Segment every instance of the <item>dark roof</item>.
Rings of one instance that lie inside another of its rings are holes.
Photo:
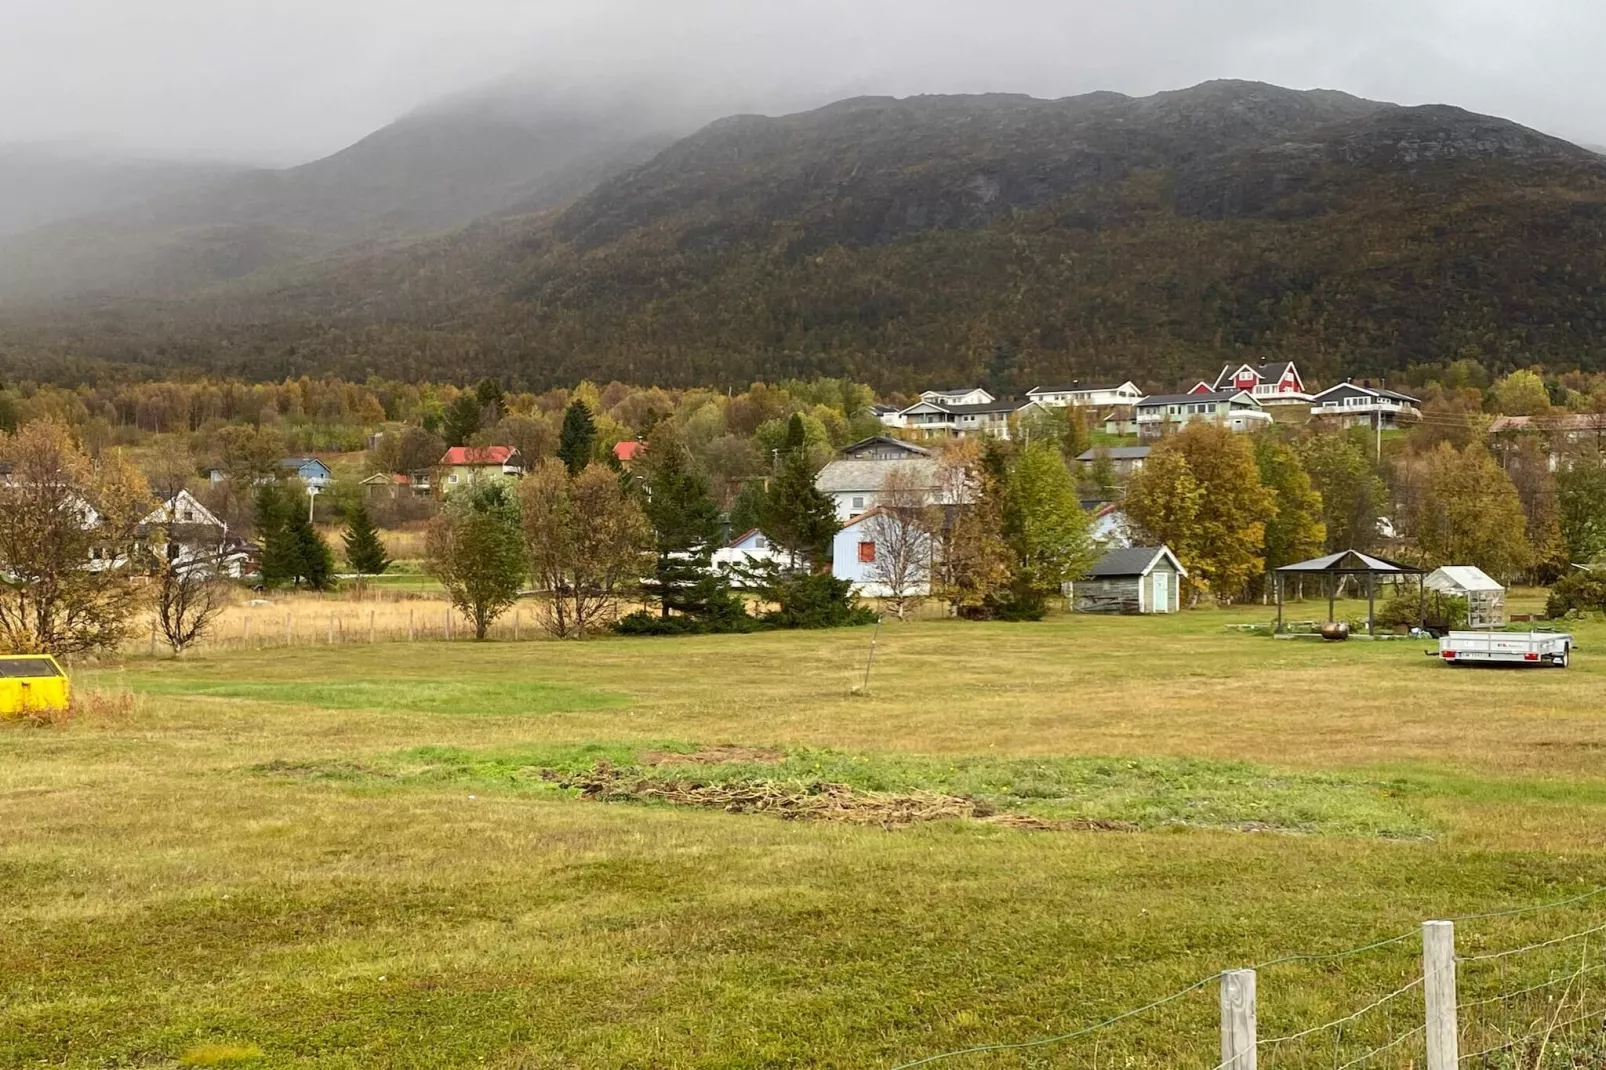
[[[1398,575],[1421,575],[1423,570],[1404,564],[1352,550],[1347,550],[1306,561],[1279,567],[1276,571],[1284,573],[1371,574]]]
[[[299,469],[310,464],[315,464],[326,468],[318,458],[309,456],[283,457],[279,462],[279,467],[287,469]]]
[[[982,414],[998,412],[1012,412],[1025,406],[1021,401],[996,401],[988,403],[958,404],[947,404],[933,401],[928,403],[951,413],[960,415],[971,414]]]
[[[1287,369],[1292,366],[1293,361],[1282,361],[1251,366],[1261,381],[1270,381],[1274,383],[1280,381]],[[1215,381],[1218,384],[1231,376],[1245,364],[1226,364],[1218,375]]]
[[[1093,462],[1101,453],[1106,455],[1113,460],[1134,460],[1145,459],[1150,455],[1152,447],[1144,445],[1130,446],[1094,447],[1077,456],[1077,461]]]
[[[1195,403],[1229,400],[1247,392],[1236,389],[1203,393],[1146,396],[1135,403],[1140,407],[1148,407],[1156,405]]]
[[[1115,382],[1085,383],[1078,381],[1074,381],[1067,385],[1047,386],[1034,387],[1027,392],[1028,396],[1045,393],[1059,393],[1105,391],[1111,391],[1127,384],[1131,380],[1123,380]]]
[[[842,448],[840,452],[844,455],[850,455],[860,450],[877,445],[890,445],[914,455],[923,456],[929,456],[931,451],[922,447],[890,436],[878,435],[861,440]]]
[[[1339,394],[1346,392],[1390,399],[1413,404],[1420,404],[1420,399],[1396,391],[1354,383],[1347,382],[1336,384],[1312,396],[1316,398],[1320,398],[1330,394]]]
[[[1149,569],[1159,556],[1168,552],[1164,546],[1156,547],[1131,547],[1110,550],[1088,572],[1088,577],[1101,578],[1141,575]]]

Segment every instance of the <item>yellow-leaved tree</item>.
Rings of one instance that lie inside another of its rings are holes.
[[[1123,509],[1139,540],[1169,546],[1189,572],[1187,585],[1194,601],[1208,593],[1221,602],[1243,595],[1250,582],[1263,572],[1266,524],[1276,516],[1275,494],[1262,483],[1253,448],[1244,436],[1219,427],[1197,422],[1161,442],[1129,486]]]

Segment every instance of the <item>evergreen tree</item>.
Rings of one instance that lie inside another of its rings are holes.
[[[392,563],[386,552],[386,548],[370,516],[365,503],[359,503],[349,516],[345,532],[342,537],[348,563],[353,571],[362,575],[378,575],[384,573]]]
[[[259,563],[261,580],[264,585],[272,587],[294,582],[298,576],[299,551],[290,535],[289,522],[292,509],[280,484],[266,483],[258,487],[255,497],[253,521],[256,539],[261,549]]]
[[[645,584],[647,593],[659,601],[662,619],[675,614],[713,621],[744,613],[725,580],[713,569],[712,558],[724,529],[717,503],[711,498],[707,478],[693,468],[692,459],[671,422],[659,424],[644,455],[643,508],[655,536],[655,562],[653,578]]]
[[[334,571],[334,562],[332,550],[322,536],[313,526],[310,519],[299,510],[295,510],[290,519],[289,530],[297,561],[297,583],[315,591],[323,591],[332,586]]]
[[[761,482],[754,480],[743,483],[733,502],[728,513],[728,525],[732,539],[759,527],[760,519],[760,511],[765,498],[765,489]]]
[[[493,425],[502,418],[504,405],[504,394],[498,379],[487,377],[478,383],[475,390],[475,397],[482,410],[482,424]]]
[[[778,460],[777,471],[759,511],[759,527],[775,546],[790,555],[794,569],[800,564],[812,569],[829,568],[832,541],[841,527],[833,501],[817,489],[806,445],[806,433],[801,415],[793,413]]]
[[[595,452],[596,428],[591,411],[583,401],[576,399],[565,410],[557,454],[571,476],[577,476],[592,461]]]
[[[465,392],[459,394],[444,412],[441,432],[449,446],[466,446],[482,426],[482,407],[476,394]]]

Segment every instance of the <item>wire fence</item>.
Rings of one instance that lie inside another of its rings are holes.
[[[1200,979],[1139,1006],[1054,1035],[974,1045],[898,1063],[892,1070],[939,1066],[1015,1065],[1041,1067],[1177,1067],[1192,1070],[1345,1070],[1356,1066],[1440,1070],[1577,1070],[1606,1067],[1606,922],[1577,916],[1581,910],[1606,910],[1605,887],[1547,903],[1430,921],[1415,930],[1338,952],[1290,955]],[[1280,1028],[1260,1037],[1262,1016]]]

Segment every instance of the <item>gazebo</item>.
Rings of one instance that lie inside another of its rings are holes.
[[[1281,567],[1276,570],[1275,583],[1278,613],[1276,631],[1281,632],[1283,628],[1284,583],[1287,576],[1324,575],[1329,601],[1329,620],[1333,620],[1337,586],[1340,578],[1351,575],[1365,575],[1367,579],[1368,611],[1368,634],[1375,634],[1375,598],[1377,577],[1396,578],[1416,575],[1419,579],[1419,619],[1425,606],[1425,586],[1422,581],[1424,570],[1353,550],[1349,550]]]

